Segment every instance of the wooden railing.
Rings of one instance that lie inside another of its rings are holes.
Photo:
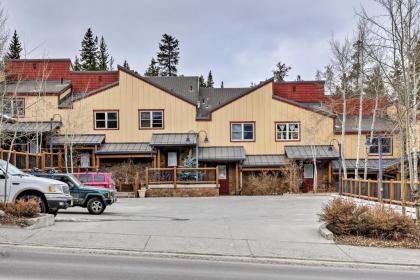
[[[39,169],[43,171],[49,169],[55,169],[61,172],[62,168],[62,156],[61,152],[55,153],[44,152],[35,154],[35,153],[24,152],[10,151],[10,163],[14,165],[20,169],[25,171],[29,171],[33,169]],[[0,159],[7,160],[8,158],[9,151],[7,150],[0,149]]]
[[[169,184],[176,188],[178,184],[214,184],[218,184],[218,168],[179,168],[175,167],[173,168],[146,168],[145,177],[145,181],[147,186],[152,185],[165,184]]]
[[[372,201],[380,201],[381,199],[380,180],[346,179],[342,179],[342,195],[349,196]],[[401,188],[401,181],[393,180],[382,180],[383,192],[382,202],[386,203],[400,205],[403,203],[401,201],[403,197],[407,206],[413,206],[416,198],[414,193],[410,187],[408,180],[405,180]],[[416,182],[416,190],[420,183],[420,182]]]

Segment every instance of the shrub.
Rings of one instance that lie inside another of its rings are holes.
[[[406,237],[413,233],[416,229],[414,221],[409,217],[399,213],[389,208],[385,208],[381,206],[370,208],[366,206],[360,206],[353,202],[341,199],[334,199],[323,207],[319,220],[325,222],[330,230],[337,235],[352,235],[389,240],[398,240]]]
[[[282,194],[288,191],[288,185],[284,181],[279,172],[270,172],[272,173],[265,172],[260,173],[252,173],[244,177],[243,189],[241,193],[243,195],[277,195]]]
[[[20,217],[31,218],[36,216],[40,213],[40,209],[39,202],[35,199],[31,199],[25,200],[21,199],[21,200],[16,201],[16,203],[11,203],[6,205],[5,209],[5,213],[16,217]]]

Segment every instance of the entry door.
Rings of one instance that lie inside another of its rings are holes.
[[[314,170],[314,166],[311,162],[311,164],[304,164],[304,176],[303,187],[302,191],[305,192],[309,192],[313,190],[313,180]]]
[[[219,185],[219,195],[229,195],[229,186],[228,173],[228,169],[227,165],[221,165],[217,166],[218,170],[219,178],[218,177]]]

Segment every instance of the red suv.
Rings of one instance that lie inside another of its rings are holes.
[[[101,188],[115,189],[115,182],[112,176],[112,173],[94,172],[82,172],[78,173],[72,173],[83,183],[81,184],[90,186],[94,187]]]

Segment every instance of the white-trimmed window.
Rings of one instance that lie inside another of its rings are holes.
[[[8,116],[11,117],[23,117],[25,114],[25,99],[23,98],[17,98],[13,99],[4,101],[3,112],[3,114]]]
[[[144,110],[139,110],[139,119],[140,129],[160,129],[164,128],[164,114],[163,110],[152,110],[148,111]]]
[[[231,141],[255,141],[255,123],[251,122],[233,122],[235,123],[231,123]]]
[[[117,111],[95,111],[94,113],[95,119],[94,123],[95,125],[95,129],[119,129],[118,116],[119,112]]]
[[[284,122],[277,122],[276,125],[276,141],[291,141],[289,140],[295,141],[299,141],[300,139],[300,123],[296,122],[292,123]]]
[[[392,137],[381,137],[382,154],[392,154]],[[372,155],[376,155],[379,154],[379,144],[378,137],[374,137],[370,140],[371,146],[369,147],[368,154]]]

